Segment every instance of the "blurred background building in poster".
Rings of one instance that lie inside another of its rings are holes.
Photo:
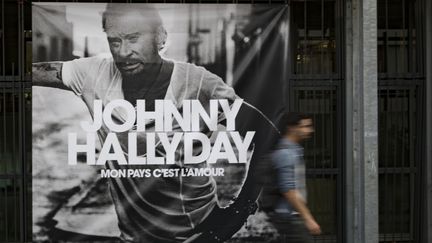
[[[33,61],[38,62],[50,60],[61,60],[65,61],[74,59],[73,52],[73,23],[69,22],[66,16],[66,6],[62,6],[48,5],[38,11],[35,11],[33,18],[38,20],[33,22],[33,28],[36,32],[34,33],[33,44],[34,47],[33,52]]]
[[[251,42],[250,37],[244,36],[241,32],[247,26],[254,8],[250,5],[195,5],[191,4],[179,8],[174,5],[159,5],[160,13],[168,33],[168,42],[163,52],[164,57],[178,61],[190,62],[204,67],[231,83],[234,63],[234,54],[239,45]],[[106,40],[106,36],[101,27],[101,16],[106,4],[74,4],[70,3],[66,5],[44,3],[33,12],[33,28],[34,32],[33,47],[33,61],[38,62],[59,60],[64,61],[76,58],[100,55],[110,55],[108,44]]]

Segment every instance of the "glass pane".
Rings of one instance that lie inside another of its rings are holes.
[[[414,242],[414,235],[413,230],[415,210],[413,203],[419,197],[415,191],[415,184],[417,172],[417,163],[415,157],[416,149],[416,136],[417,110],[416,105],[417,93],[414,88],[399,89],[395,88],[381,88],[379,91],[379,101],[378,105],[379,115],[379,180],[379,220],[380,242]]]
[[[19,242],[20,226],[20,205],[19,200],[20,186],[16,180],[6,179],[0,179],[0,242]]]
[[[416,53],[416,25],[415,23],[416,17],[414,12],[415,0],[378,0],[378,69],[380,73],[396,74],[405,73],[416,73],[420,70],[417,66]]]
[[[294,2],[291,4],[292,10],[292,35],[293,47],[295,47],[294,64],[294,74],[327,74],[336,73],[336,55],[335,32],[335,1],[305,1],[303,2]]]
[[[412,240],[413,236],[411,231],[412,227],[411,214],[411,208],[410,195],[413,189],[412,179],[412,175],[399,173],[387,173],[385,174],[381,173],[379,180],[379,225],[381,240],[380,242],[384,241],[397,242]]]
[[[1,51],[5,58],[5,63],[2,63],[2,66],[0,66],[0,73],[7,75],[18,75],[18,65],[19,61],[18,54],[18,49],[19,39],[17,28],[19,21],[18,6],[17,1],[1,1],[2,6],[0,8],[4,8],[4,16],[5,23],[3,33],[6,33],[0,37],[4,39],[4,50]]]
[[[416,100],[415,90],[405,89],[383,89],[379,91],[379,146],[379,166],[382,168],[393,168],[410,167],[411,165],[410,161],[413,161],[415,151],[414,146],[415,146]]]
[[[21,167],[20,163],[19,146],[19,124],[18,101],[18,96],[11,93],[7,93],[3,91],[0,94],[0,130],[1,128],[0,137],[0,174],[11,173],[19,173]]]
[[[295,94],[297,105],[296,110],[312,115],[315,131],[312,137],[305,142],[305,158],[308,168],[320,169],[327,168],[337,168],[336,157],[336,135],[337,137],[336,123],[337,119],[336,114],[336,109],[337,105],[336,100],[336,90],[298,90]]]
[[[310,209],[317,221],[320,225],[322,229],[322,237],[332,241],[322,241],[325,242],[331,242],[335,241],[336,231],[337,233],[336,208],[336,200],[337,196],[336,177],[335,175],[316,175],[312,176],[308,176],[307,180],[308,200],[308,205]]]

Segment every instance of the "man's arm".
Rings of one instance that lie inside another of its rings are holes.
[[[32,81],[34,85],[41,86],[57,88],[63,89],[70,90],[69,88],[65,86],[62,80],[62,73],[63,62],[41,62],[39,63],[32,63]]]
[[[320,227],[315,220],[306,205],[305,202],[299,192],[295,189],[293,189],[283,193],[283,195],[290,205],[294,208],[296,212],[298,212],[303,219],[305,223],[306,228],[308,229],[311,234],[316,235],[321,233],[321,231]]]

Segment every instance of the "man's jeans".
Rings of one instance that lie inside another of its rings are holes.
[[[305,226],[303,219],[297,214],[293,215],[288,213],[277,213],[273,212],[268,214],[270,221],[276,228],[280,236],[277,242],[284,243],[312,243],[313,241],[312,237],[309,233]]]

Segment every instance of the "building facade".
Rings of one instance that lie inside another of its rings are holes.
[[[290,4],[288,39],[281,43],[287,45],[284,56],[290,60],[287,68],[287,90],[290,98],[286,101],[291,110],[307,112],[313,115],[317,133],[305,147],[310,207],[322,226],[324,234],[316,238],[316,242],[348,242],[352,243],[377,242],[408,242],[423,243],[432,242],[432,6],[432,0],[302,0],[280,1],[127,1],[112,2],[235,3]],[[0,242],[23,242],[32,240],[31,157],[31,70],[32,56],[55,55],[70,59],[66,50],[72,45],[64,40],[54,40],[49,38],[50,29],[36,35],[38,39],[32,41],[31,1],[5,0],[0,3],[0,205]],[[43,49],[45,44],[58,46],[56,53],[48,53]],[[40,42],[40,48],[32,50],[32,42]],[[68,23],[62,21],[58,23],[68,30]],[[193,45],[189,47],[199,53],[199,46]],[[212,62],[207,60],[206,64],[211,70]]]

